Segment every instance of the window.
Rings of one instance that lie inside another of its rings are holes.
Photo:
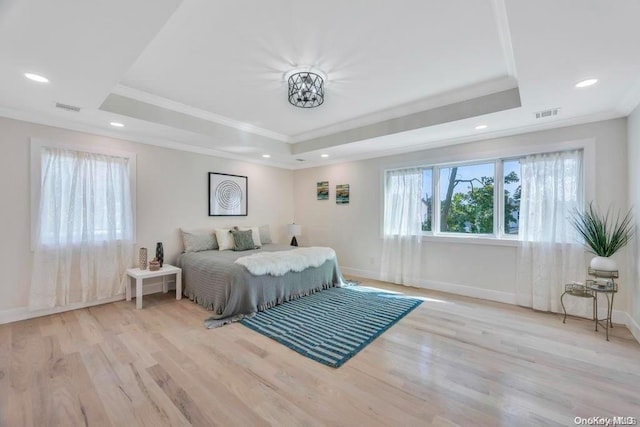
[[[401,171],[417,170],[422,172],[422,186],[409,187],[399,192],[395,186],[393,203],[405,203],[404,197],[420,198],[420,228],[424,234],[443,235],[473,235],[502,238],[513,238],[518,236],[520,229],[520,212],[522,183],[521,158],[498,159],[484,162],[437,165],[419,168],[403,169]],[[401,170],[386,172],[388,178],[390,173],[395,173]],[[386,203],[391,203],[391,199],[385,197]],[[388,184],[384,189],[389,194]],[[410,191],[416,193],[409,196]]]
[[[32,166],[33,170],[32,187],[32,244],[34,249],[39,245],[61,247],[80,244],[98,245],[107,242],[133,241],[135,237],[134,219],[135,203],[135,156],[130,154],[121,154],[117,155],[76,150],[75,146],[63,146],[35,140],[32,144]]]
[[[41,309],[108,300],[122,293],[126,268],[131,265],[135,233],[135,154],[109,153],[92,151],[84,145],[60,145],[31,139],[31,150],[32,180],[31,178],[33,267],[29,295],[29,308]]]
[[[519,230],[520,199],[521,193],[520,175],[521,177],[520,159],[508,160],[503,161],[503,183],[504,205],[504,212],[503,231],[505,235],[517,235]]]
[[[133,240],[131,202],[128,167],[128,159],[119,157],[47,147],[42,150],[41,174],[42,178],[40,212],[40,244],[74,244],[84,241],[96,243],[107,241]]]
[[[440,232],[450,232],[480,234],[492,234],[494,229],[494,183],[495,167],[493,163],[483,163],[474,165],[456,166],[440,168],[439,194],[440,200]]]
[[[422,227],[422,231],[432,231],[433,203],[433,170],[429,168],[423,170],[422,177],[423,175],[423,191],[424,195],[421,199]]]

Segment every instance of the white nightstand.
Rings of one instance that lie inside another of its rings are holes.
[[[164,264],[163,267],[156,271],[144,270],[137,268],[133,268],[127,269],[127,274],[131,279],[135,279],[136,287],[136,309],[142,309],[142,290],[143,280],[145,279],[157,277],[162,277],[163,281],[163,291],[165,294],[168,290],[167,281],[167,276],[174,274],[176,275],[176,299],[179,300],[182,298],[182,292],[181,269],[177,267],[168,264]],[[126,300],[130,302],[132,298],[131,291],[132,280],[126,284]]]

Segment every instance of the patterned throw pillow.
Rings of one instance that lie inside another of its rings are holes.
[[[262,245],[260,236],[259,229],[258,227],[246,227],[240,226],[242,227],[238,227],[235,229],[242,231],[251,230],[252,232],[252,236],[254,243],[255,247],[261,247]]]
[[[181,230],[184,247],[184,252],[196,252],[200,251],[213,250],[218,248],[218,246],[215,235],[213,231],[207,232],[194,232],[185,230]]]
[[[252,237],[252,230],[241,231],[235,230],[230,230],[230,232],[233,236],[235,246],[233,250],[237,251],[241,251],[255,249],[255,244]]]

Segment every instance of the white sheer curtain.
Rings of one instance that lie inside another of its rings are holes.
[[[47,308],[75,303],[96,301],[123,293],[125,269],[131,264],[133,246],[133,221],[128,162],[126,158],[48,147],[43,147],[41,159],[41,191],[36,243],[29,304],[31,309]]]
[[[421,207],[423,192],[423,171],[419,168],[387,171],[385,175],[383,242],[383,249],[381,267],[381,279],[395,283],[404,284],[417,284],[420,277],[420,272],[422,249],[422,229]]]
[[[561,312],[560,297],[566,283],[585,280],[586,272],[583,246],[569,220],[572,212],[583,207],[583,189],[582,150],[530,155],[521,161],[521,198],[519,232],[520,245],[517,272],[517,302],[521,305],[531,307],[537,310]],[[571,314],[590,315],[590,302],[580,298],[565,298],[565,304]]]

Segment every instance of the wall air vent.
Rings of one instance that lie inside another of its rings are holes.
[[[306,160],[305,159],[297,158],[296,161],[301,162],[305,162]]]
[[[535,114],[536,119],[540,119],[552,117],[559,115],[560,110],[559,106],[558,108],[554,108],[537,112]]]
[[[56,102],[56,108],[58,108],[69,111],[78,112],[80,111],[80,107],[64,104]]]

